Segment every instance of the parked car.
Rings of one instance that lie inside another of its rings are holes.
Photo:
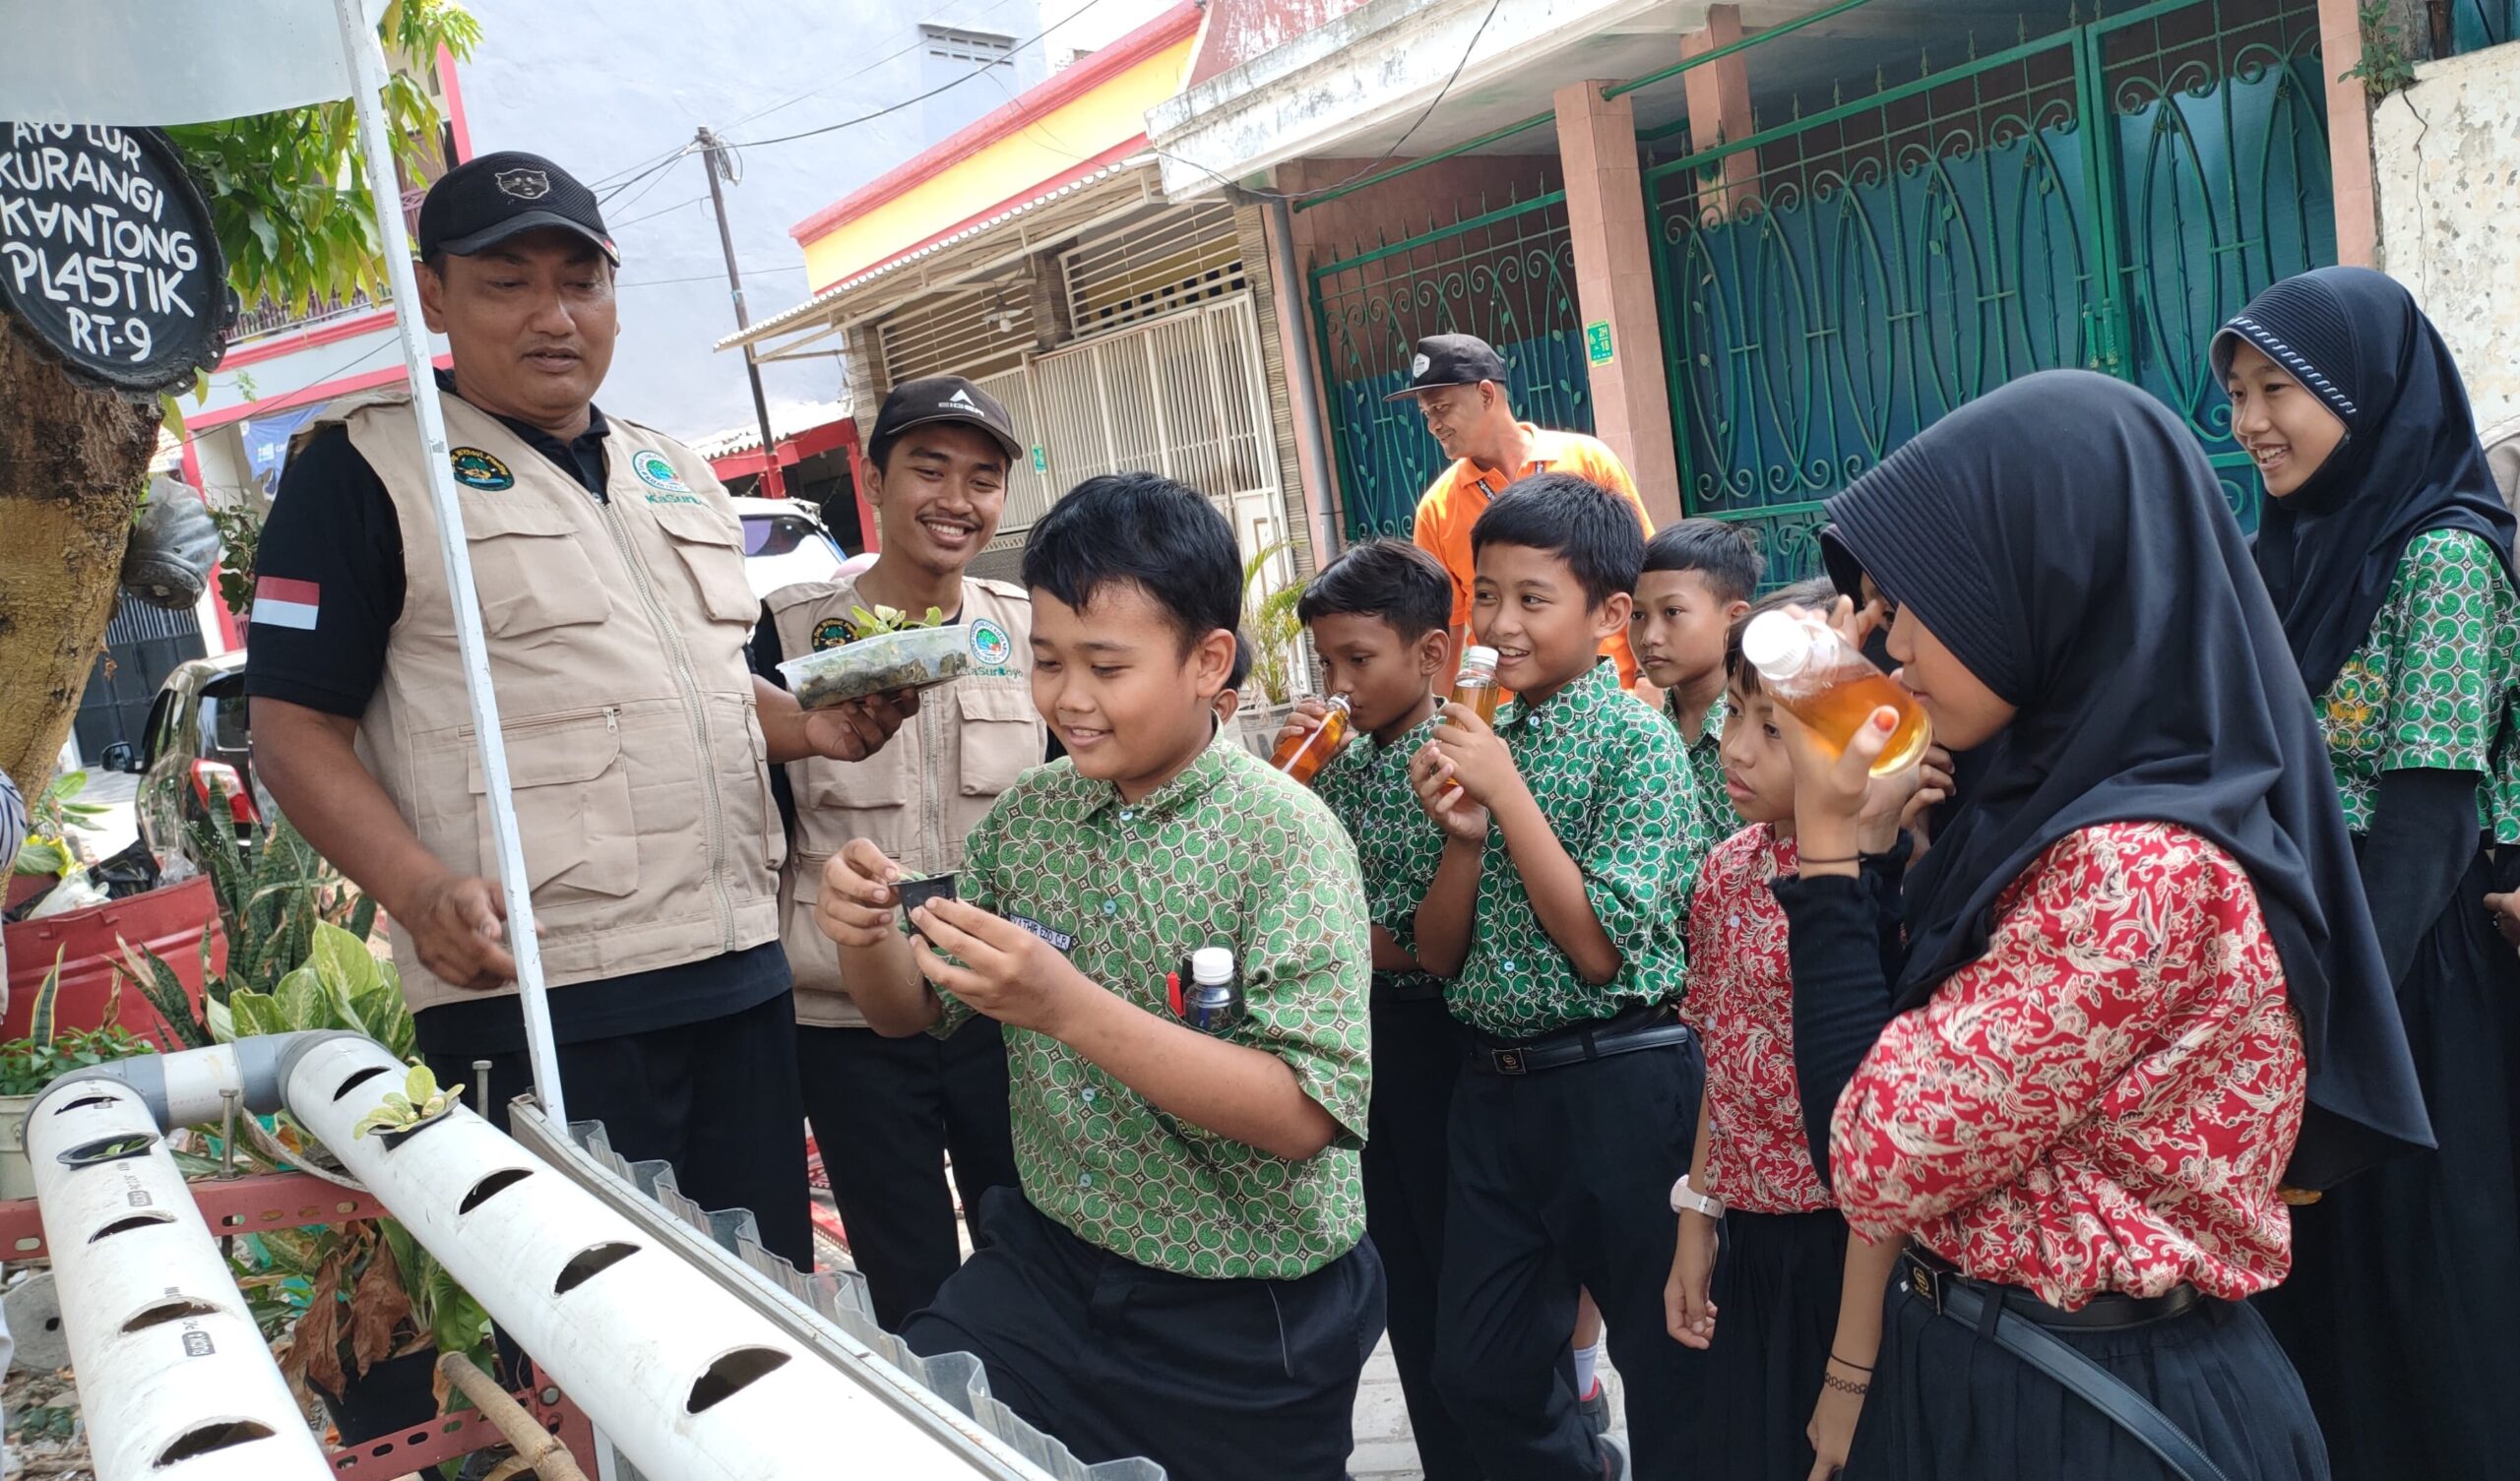
[[[190,825],[194,820],[220,820],[234,829],[240,845],[249,847],[260,820],[273,814],[270,799],[252,774],[242,650],[182,663],[164,680],[145,725],[142,751],[135,756],[126,744],[109,747],[102,759],[104,768],[139,774],[135,811],[139,836],[159,859],[193,858]]]
[[[744,529],[746,574],[757,595],[765,597],[781,587],[797,582],[828,580],[849,554],[828,530],[814,506],[799,500],[738,497],[731,500]]]

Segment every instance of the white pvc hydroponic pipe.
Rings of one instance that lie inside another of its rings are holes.
[[[55,1081],[30,1108],[24,1133],[97,1481],[318,1481],[330,1469],[225,1265],[142,1093],[113,1077]]]
[[[647,1233],[461,1105],[408,1132],[352,1136],[355,1125],[405,1084],[406,1068],[375,1042],[345,1032],[292,1044],[280,1068],[284,1104],[585,1411],[606,1438],[652,1481],[804,1481],[845,1471],[894,1481],[991,1474],[801,1344]]]

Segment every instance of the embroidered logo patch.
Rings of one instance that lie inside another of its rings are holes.
[[[500,459],[478,448],[458,447],[451,450],[451,463],[454,475],[458,482],[474,489],[496,491],[512,488],[516,481],[514,474]]]
[[[814,627],[811,638],[813,648],[818,651],[843,646],[855,640],[855,634],[850,624],[843,618],[826,618]]]
[[[1412,364],[1412,379],[1424,376],[1430,368],[1431,364],[1430,358],[1422,352],[1414,356]]]
[[[537,200],[549,194],[551,187],[547,173],[541,169],[527,167],[501,171],[494,178],[496,185],[503,194],[519,200]]]
[[[670,462],[659,453],[644,450],[632,456],[631,466],[636,476],[650,487],[676,493],[690,493],[690,487],[681,480]]]
[[[1071,954],[1076,938],[1071,934],[1057,931],[1026,916],[1010,914],[1007,918],[1014,924],[1024,929],[1052,946],[1063,954]]]
[[[974,621],[969,642],[969,650],[975,663],[984,668],[1002,667],[1011,655],[1011,639],[1007,632],[993,622],[983,618]]]

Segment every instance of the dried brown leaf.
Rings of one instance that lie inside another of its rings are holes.
[[[321,1265],[311,1283],[308,1309],[295,1327],[291,1344],[293,1360],[310,1383],[338,1395],[346,1384],[340,1358],[340,1285],[344,1270],[344,1256],[337,1252]]]
[[[355,1371],[363,1376],[370,1367],[392,1354],[394,1329],[412,1313],[412,1303],[403,1284],[390,1245],[380,1239],[373,1243],[373,1258],[354,1287],[349,1304],[350,1334]]]

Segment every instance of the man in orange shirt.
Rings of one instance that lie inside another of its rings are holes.
[[[1452,463],[1421,497],[1416,512],[1414,539],[1448,571],[1454,586],[1452,632],[1455,653],[1459,653],[1470,619],[1475,576],[1471,529],[1494,494],[1525,475],[1550,469],[1576,473],[1628,500],[1649,539],[1655,531],[1629,473],[1606,445],[1580,433],[1544,429],[1516,420],[1505,389],[1505,365],[1495,348],[1469,335],[1437,335],[1417,341],[1410,385],[1385,400],[1417,399],[1428,429]],[[1604,643],[1601,651],[1615,660],[1622,686],[1633,689],[1639,671],[1624,631]]]

